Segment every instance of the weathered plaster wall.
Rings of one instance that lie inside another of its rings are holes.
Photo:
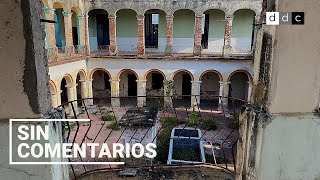
[[[320,173],[319,168],[320,156],[319,152],[320,146],[319,142],[320,136],[320,118],[312,115],[295,115],[289,116],[275,115],[271,119],[273,121],[266,125],[263,135],[263,142],[261,155],[260,174],[258,179],[263,180],[268,180],[272,179],[276,180],[298,180],[303,179],[307,180],[320,179]]]
[[[138,43],[137,28],[137,15],[135,11],[131,10],[124,9],[117,12],[117,16],[116,20],[117,26],[117,43],[119,50],[134,51],[136,51],[137,43]]]
[[[319,106],[320,84],[320,60],[319,62],[320,53],[319,49],[320,45],[320,41],[317,35],[320,31],[320,22],[318,18],[319,17],[320,7],[319,1],[315,0],[303,1],[280,0],[278,6],[278,10],[284,12],[297,11],[301,11],[305,12],[305,25],[299,26],[278,26],[276,27],[274,57],[272,65],[270,96],[270,110],[272,113],[287,112],[311,112]]]
[[[219,72],[223,77],[222,81],[226,81],[232,72],[242,69],[252,73],[252,65],[253,65],[251,60],[228,61],[228,62],[221,60],[191,60],[187,59],[181,60],[172,60],[150,59],[145,59],[141,60],[137,59],[136,60],[130,59],[109,59],[107,60],[103,58],[96,58],[88,60],[87,64],[88,70],[88,75],[93,70],[97,68],[103,68],[110,73],[113,79],[116,79],[117,74],[123,69],[131,69],[136,72],[141,80],[144,79],[144,76],[148,70],[153,69],[158,69],[162,71],[165,75],[167,79],[171,79],[174,72],[178,70],[185,69],[189,71],[193,74],[195,81],[199,80],[201,74],[208,70],[215,70]],[[51,67],[50,70],[51,73]]]
[[[245,10],[239,10],[235,12],[233,17],[232,32],[232,36],[231,45],[242,48],[240,47],[250,47],[251,45],[252,38],[253,24],[255,16],[255,14],[253,11],[244,9]]]

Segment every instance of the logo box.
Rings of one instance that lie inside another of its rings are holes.
[[[266,15],[266,24],[269,25],[303,25],[304,23],[304,12],[267,12]]]

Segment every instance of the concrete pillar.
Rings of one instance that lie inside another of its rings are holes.
[[[89,33],[89,21],[88,23],[89,19],[89,16],[87,15],[85,15],[85,53],[87,56],[90,55],[90,48]]]
[[[88,97],[88,91],[87,80],[80,80],[81,98],[84,99]]]
[[[119,86],[120,80],[109,80],[111,84],[111,97],[115,97],[116,98],[111,98],[111,105],[114,107],[120,107],[120,99],[118,98],[119,96],[119,92],[120,88]]]
[[[87,87],[87,98],[94,98],[93,97],[93,90],[92,83],[93,79],[88,80],[86,81]],[[88,99],[87,102],[87,104],[88,106],[93,105],[93,99]]]
[[[84,54],[84,48],[86,39],[85,38],[86,34],[85,27],[85,16],[83,15],[77,15],[78,32],[78,42],[79,46],[78,49],[79,54]]]
[[[64,19],[65,33],[65,38],[66,44],[65,49],[66,47],[66,53],[70,54],[68,55],[72,55],[74,54],[73,47],[74,49],[73,44],[72,27],[72,13],[70,12],[63,12]]]
[[[226,22],[225,27],[224,45],[224,55],[226,56],[230,56],[230,55],[232,51],[231,41],[232,37],[232,28],[233,16],[226,16],[225,19]]]
[[[144,19],[144,15],[137,15],[137,19],[138,35],[137,54],[139,56],[143,56],[145,53],[145,36]]]
[[[55,27],[53,23],[44,23],[45,27],[46,37],[46,46],[48,53],[48,55],[50,60],[56,60],[57,51],[55,35]],[[43,17],[47,20],[51,20],[54,21],[54,14],[55,10],[50,8],[45,8],[43,9],[44,13],[45,17]]]
[[[253,85],[254,84],[250,81],[248,81],[248,88],[247,101],[250,102],[251,98],[252,91]]]
[[[116,33],[116,16],[112,15],[109,15],[109,31],[110,41],[109,52],[110,50],[110,55],[115,55],[117,54],[117,50]]]
[[[198,110],[200,107],[200,86],[202,81],[191,81],[192,85],[191,92],[192,97],[191,95],[191,106],[194,110]]]
[[[256,43],[258,31],[258,27],[260,27],[256,25],[260,23],[260,15],[256,15],[255,18],[255,22],[254,20],[255,25],[253,26],[254,30],[254,33],[252,41],[253,43],[252,42],[253,47],[252,48],[252,52],[255,52],[256,47]]]
[[[229,87],[231,82],[224,82],[220,81],[219,83],[220,83],[219,95],[221,98],[219,100],[219,109],[223,109],[221,108],[224,107],[224,109],[228,109],[228,103]]]
[[[200,56],[201,54],[202,45],[201,47],[202,34],[202,16],[197,16],[196,14],[195,19],[195,27],[194,44],[194,56]]]
[[[61,90],[57,92],[57,102],[58,106],[61,105],[61,96],[62,90]]]
[[[148,81],[144,80],[136,80],[137,84],[137,96],[144,96],[142,97],[137,97],[137,107],[142,107],[146,106],[146,82]]]
[[[55,94],[51,94],[51,97],[52,107],[55,108],[58,106],[58,98],[57,100],[58,96],[57,98],[58,94],[56,92]]]
[[[165,95],[164,100],[164,107],[167,107],[172,108],[173,106],[172,98],[173,94],[173,89],[169,89],[167,83],[166,85],[166,81],[162,81],[164,82],[164,97]],[[172,81],[171,79],[172,83],[174,83],[173,79]]]
[[[174,16],[173,15],[170,15],[166,16],[166,41],[165,54],[168,56],[172,55],[173,49],[173,21]]]
[[[68,101],[70,101],[77,100],[77,96],[75,92],[76,92],[76,85],[67,86],[69,85],[66,86],[67,90]],[[77,101],[75,101],[72,103],[76,114],[78,114],[78,112]],[[69,105],[70,110],[69,108],[69,110],[70,114],[74,115],[71,103]]]

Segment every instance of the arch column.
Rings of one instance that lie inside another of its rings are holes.
[[[68,85],[66,86],[67,90],[68,101],[70,101],[77,100],[76,91],[76,86],[78,85],[70,85],[68,86]],[[71,106],[71,103],[69,105],[71,115],[72,113],[73,115],[73,111],[72,106],[73,105],[74,109],[76,114],[78,114],[78,110],[77,101],[74,101],[74,103],[73,101]]]
[[[60,90],[56,93],[57,95],[57,104],[60,105],[61,105],[61,96],[62,90]]]
[[[138,35],[137,54],[139,56],[143,56],[145,53],[145,35],[144,31],[145,33],[144,17],[145,19],[144,15],[137,15],[137,19]]]
[[[250,81],[246,82],[248,83],[248,88],[247,101],[250,102],[251,98],[252,91],[253,85],[254,84]]]
[[[226,16],[225,19],[226,24],[225,25],[225,30],[224,43],[224,47],[223,52],[224,50],[224,56],[229,56],[231,54],[232,50],[231,42],[232,36],[232,28],[233,16]]]
[[[66,48],[65,46],[66,50],[66,53],[70,54],[68,55],[73,55],[74,53],[73,41],[72,32],[72,13],[70,12],[63,12],[64,20],[65,32]]]
[[[86,83],[87,87],[86,87],[88,90],[87,94],[87,98],[93,98],[93,90],[92,83],[93,79],[90,79],[86,81]],[[87,101],[87,105],[93,105],[93,99],[88,99]]]
[[[172,43],[173,45],[173,20],[174,16],[172,15],[167,15],[166,18],[166,41],[165,54],[168,56],[172,55],[173,48]]]
[[[55,108],[58,106],[58,94],[56,93],[52,94],[51,93],[51,97],[52,107]]]
[[[195,109],[196,110],[198,110],[200,107],[200,86],[202,82],[203,81],[191,81],[192,85],[191,90],[191,107]]]
[[[85,15],[85,21],[84,19],[85,23],[85,53],[87,56],[90,55],[90,49],[89,34],[89,15]]]
[[[87,80],[80,80],[81,98],[84,99],[88,97],[88,91]]]
[[[202,16],[196,15],[195,18],[195,28],[194,45],[194,56],[199,56],[201,55],[201,51],[202,47],[201,48],[202,32]]]
[[[137,97],[137,105],[138,107],[142,107],[146,106],[146,84],[147,80],[136,80],[137,84],[137,96],[144,96],[142,97]]]
[[[55,33],[55,28],[53,23],[44,23],[45,27],[46,35],[46,47],[48,51],[48,54],[51,60],[53,57],[56,61],[56,58],[54,58],[57,52],[56,44]],[[54,21],[54,15],[55,9],[48,8],[44,8],[43,11],[44,11],[45,19]]]
[[[119,84],[120,86],[120,80],[109,80],[111,84],[111,97],[115,97],[113,98],[111,98],[111,105],[114,107],[120,107],[120,101],[119,96],[120,88]]]
[[[252,53],[254,53],[256,48],[256,39],[257,41],[258,31],[259,29],[257,25],[258,24],[260,23],[260,15],[255,15],[255,22],[254,20],[255,25],[253,25],[254,30],[252,31],[254,32],[252,42],[253,47],[252,48]]]
[[[164,107],[172,108],[173,106],[172,95],[173,97],[173,89],[169,89],[168,84],[165,82],[172,81],[173,85],[174,84],[174,80],[167,80],[169,81],[164,80],[163,82],[164,94]]]
[[[79,49],[78,50],[79,54],[84,54],[84,49],[86,38],[85,17],[84,15],[77,15],[78,31],[79,47],[78,47]]]
[[[228,81],[228,82],[219,81],[220,85],[219,92],[219,109],[223,109],[221,108],[224,107],[224,109],[228,109],[228,98],[227,98],[229,94],[229,87],[231,83],[231,82]]]
[[[115,55],[117,54],[117,50],[116,33],[116,16],[112,15],[110,15],[108,16],[109,22],[109,33],[110,45],[109,47],[110,55]]]

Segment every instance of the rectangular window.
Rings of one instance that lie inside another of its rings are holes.
[[[158,34],[159,18],[159,14],[146,14],[145,17],[145,44],[146,48],[158,48]]]

